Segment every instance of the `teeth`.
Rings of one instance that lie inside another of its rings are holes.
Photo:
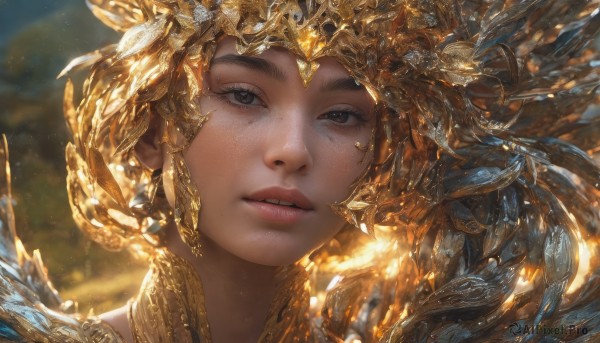
[[[279,205],[288,206],[294,206],[294,203],[284,201],[275,199],[265,199],[264,202],[266,202]]]

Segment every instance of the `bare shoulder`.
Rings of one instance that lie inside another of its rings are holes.
[[[125,342],[134,343],[133,336],[131,330],[129,326],[128,315],[128,305],[124,306],[116,309],[102,314],[99,316],[101,320],[108,324],[124,338]]]

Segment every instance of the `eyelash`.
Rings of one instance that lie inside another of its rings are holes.
[[[364,126],[369,120],[365,117],[363,113],[360,112],[353,109],[335,109],[337,110],[332,110],[320,116],[321,117],[330,115],[335,114],[339,114],[348,115],[349,118],[343,123],[340,123],[334,120],[330,120],[339,125],[355,126],[360,127]],[[356,124],[347,124],[347,121],[351,116],[356,120]]]
[[[219,99],[230,105],[237,107],[244,110],[248,110],[256,106],[265,106],[263,101],[260,95],[260,91],[250,87],[245,86],[243,87],[234,85],[225,87],[219,92],[215,92],[219,97]],[[239,94],[241,93],[246,93],[254,97],[254,99],[258,100],[261,104],[254,105],[241,103],[233,100],[228,96]]]
[[[225,87],[219,92],[215,92],[219,97],[219,99],[227,104],[241,109],[246,111],[259,106],[263,107],[266,106],[259,93],[261,92],[251,87],[234,85]],[[349,115],[347,116],[353,118],[358,122],[355,124],[346,124],[349,119],[342,123],[332,120],[331,121],[340,126],[351,126],[362,127],[370,120],[361,112],[351,109],[336,109],[327,112],[319,116],[319,118],[334,114]],[[252,96],[254,100],[258,100],[261,104],[245,104],[230,98],[232,94],[235,98],[235,94],[246,93]]]

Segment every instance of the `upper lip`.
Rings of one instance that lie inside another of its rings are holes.
[[[266,199],[274,199],[287,202],[291,202],[296,206],[302,209],[307,210],[312,210],[313,206],[309,199],[303,194],[299,191],[295,189],[288,189],[281,187],[276,186],[262,189],[252,193],[245,199],[257,201],[263,201]]]

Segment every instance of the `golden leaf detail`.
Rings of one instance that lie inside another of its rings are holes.
[[[127,203],[123,195],[120,187],[106,164],[102,155],[98,149],[91,147],[93,148],[88,149],[88,157],[91,175],[99,186],[111,196],[120,206],[122,211],[129,212],[127,209]]]
[[[118,58],[126,58],[140,52],[148,47],[155,42],[165,34],[164,29],[163,29],[167,22],[166,18],[163,17],[152,22],[142,24],[134,27],[127,31],[117,46]]]

